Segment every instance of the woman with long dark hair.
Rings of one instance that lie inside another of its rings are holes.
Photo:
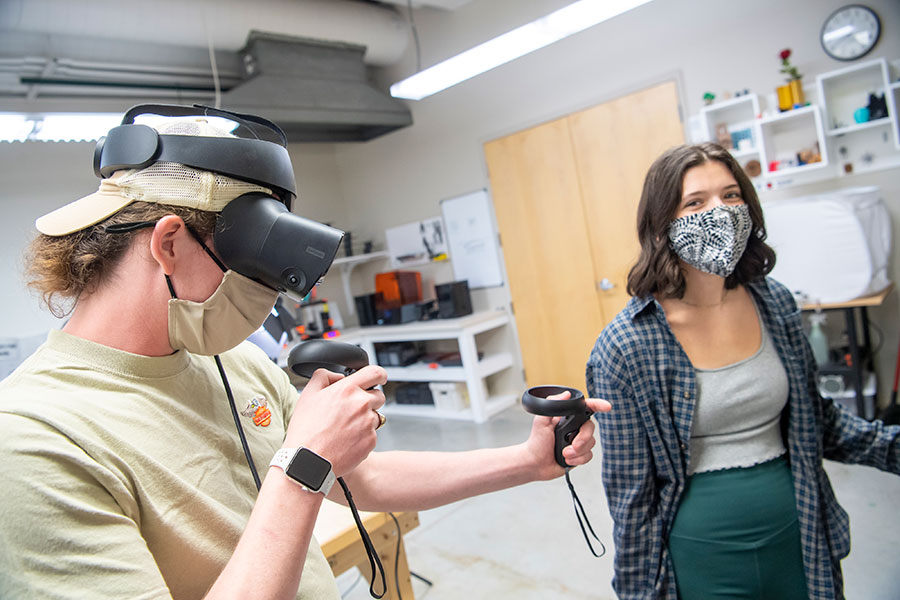
[[[598,417],[603,455],[603,479],[613,520],[616,549],[614,587],[621,598],[698,598],[835,599],[843,597],[840,561],[850,551],[848,517],[838,504],[822,464],[823,458],[868,465],[900,474],[900,429],[855,417],[816,391],[814,362],[795,301],[786,287],[767,277],[775,263],[775,252],[767,245],[763,215],[754,187],[729,152],[714,143],[673,148],[655,160],[646,177],[637,215],[641,254],[628,276],[629,304],[602,332],[586,366],[589,395],[610,400],[614,410]]]

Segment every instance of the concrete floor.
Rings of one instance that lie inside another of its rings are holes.
[[[404,537],[410,570],[434,583],[431,587],[413,577],[413,585],[417,600],[494,600],[512,598],[519,600],[552,600],[615,599],[611,583],[613,572],[611,523],[600,478],[600,460],[572,471],[571,478],[596,533],[609,549],[607,555],[598,559],[590,554],[576,520],[570,495],[563,479],[530,484],[419,513],[422,524]],[[830,463],[825,464],[838,498],[851,517],[852,552],[843,563],[846,596],[852,600],[900,600],[900,478],[871,468]],[[513,444],[523,441],[529,433],[531,417],[518,407],[509,408],[484,424],[393,416],[379,435],[378,450],[460,450]],[[338,583],[347,600],[369,599],[368,584],[355,569],[339,577]]]

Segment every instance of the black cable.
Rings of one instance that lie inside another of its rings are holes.
[[[397,588],[398,600],[403,600],[400,596],[399,573],[399,560],[402,538],[402,531],[398,520],[392,511],[387,513],[393,520],[397,530],[398,539],[395,556],[395,581]],[[410,571],[410,575],[418,579],[430,587],[433,587],[433,582],[416,573]]]
[[[349,489],[341,476],[336,479],[343,490],[362,540],[367,552],[372,572],[372,580],[370,584],[370,594],[375,598],[379,599],[383,597],[387,590],[384,568],[367,532],[363,525]],[[259,492],[261,484],[238,414],[232,393],[219,356],[215,355],[215,360],[226,391],[232,413],[245,455],[247,461],[257,489]],[[374,590],[376,571],[376,566],[381,577],[383,590],[379,595]]]
[[[232,413],[243,449],[243,450],[258,492],[261,487],[261,482],[250,451],[249,447],[236,407],[233,395],[222,364],[219,356],[215,354],[214,358],[226,391]]]
[[[410,26],[413,36],[416,53],[416,72],[418,73],[421,69],[421,58],[420,43],[417,30],[414,19],[413,14],[412,0],[408,0],[407,3]]]
[[[382,598],[385,594],[387,590],[386,579],[383,566],[367,532],[363,525],[349,489],[341,476],[337,480],[344,492],[364,545],[366,549],[372,574],[369,591],[371,596],[378,599]],[[383,591],[379,594],[375,592],[374,588],[376,576],[376,565],[381,578]]]

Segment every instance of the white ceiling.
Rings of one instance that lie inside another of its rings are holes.
[[[0,0],[0,99],[37,106],[42,100],[72,98],[84,99],[115,96],[164,97],[182,93],[171,89],[201,90],[198,97],[209,96],[213,80],[210,49],[215,51],[217,74],[223,88],[234,84],[244,77],[240,54],[251,31],[365,46],[364,63],[377,67],[394,64],[405,54],[412,38],[406,8],[409,0],[387,0],[381,3],[351,0],[153,0]],[[455,10],[470,0],[412,0],[413,8]]]

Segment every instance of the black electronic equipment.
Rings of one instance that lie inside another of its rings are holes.
[[[266,119],[253,115],[232,112],[201,105],[188,106],[155,104],[141,104],[130,108],[124,115],[120,126],[115,127],[99,140],[94,153],[94,171],[98,177],[106,178],[121,169],[141,169],[160,161],[177,163],[202,170],[218,173],[273,189],[289,210],[296,193],[296,186],[285,135],[277,125]],[[206,137],[175,135],[161,135],[152,127],[135,123],[135,118],[147,114],[172,117],[203,116],[218,116],[239,124],[236,133],[247,133],[252,137]]]
[[[562,450],[572,442],[583,424],[588,420],[593,413],[586,405],[583,394],[577,389],[561,386],[546,385],[529,388],[522,396],[522,403],[525,410],[533,414],[553,417],[557,416],[562,417],[556,426],[555,454],[556,462],[565,468],[569,467],[563,458]],[[550,400],[548,396],[560,394],[567,391],[570,393],[570,398],[565,400]]]
[[[251,193],[243,195],[228,203],[220,214],[213,238],[216,250],[227,267],[279,291],[292,293],[297,299],[302,299],[328,270],[336,254],[343,235],[341,231],[289,212],[284,205],[263,194]]]
[[[377,324],[378,318],[378,312],[377,307],[379,303],[379,294],[368,294],[354,297],[355,304],[360,326],[373,326]]]
[[[406,405],[434,405],[434,399],[429,384],[424,382],[411,382],[397,385],[395,392],[395,400],[397,404]]]
[[[277,125],[263,118],[199,105],[189,106],[145,104],[133,107],[123,115],[122,122],[97,143],[94,155],[94,170],[99,177],[105,178],[122,169],[141,169],[161,161],[178,163],[193,168],[214,172],[271,189],[278,199],[259,193],[246,194],[229,202],[219,215],[214,237],[215,248],[226,267],[279,291],[303,298],[329,269],[344,235],[341,231],[290,213],[296,187],[285,135]],[[249,133],[253,139],[237,137],[213,137],[159,134],[153,127],[134,123],[135,118],[146,113],[170,117],[203,116],[222,117],[238,124],[236,131]]]
[[[317,369],[322,368],[337,373],[349,375],[369,364],[368,355],[362,348],[349,343],[325,340],[310,340],[297,345],[289,353],[288,366],[294,373],[310,379]],[[342,476],[336,479],[344,492],[369,558],[372,574],[370,581],[370,593],[373,597],[382,598],[387,589],[384,570],[380,559],[360,518],[351,494]],[[376,566],[379,571],[384,592],[379,595],[374,592],[374,586]]]
[[[408,366],[418,360],[422,355],[414,342],[389,342],[385,343],[380,343],[375,345],[376,358],[379,365],[384,366]]]
[[[317,369],[322,368],[339,374],[350,374],[368,365],[369,361],[367,353],[361,348],[352,344],[328,340],[310,340],[297,345],[290,351],[288,359],[288,366],[294,373],[310,379]]]
[[[467,280],[463,280],[444,284],[440,284],[435,286],[438,305],[438,318],[456,318],[472,314],[472,307],[468,284]]]
[[[573,499],[576,515],[589,549],[594,556],[599,558],[606,553],[605,547],[592,528],[569,476],[570,467],[563,457],[562,450],[572,443],[582,425],[589,420],[593,413],[586,404],[583,393],[576,389],[564,386],[546,385],[531,387],[523,393],[522,400],[523,408],[533,414],[551,417],[561,417],[555,428],[555,441],[554,454],[556,462],[565,469],[565,478]],[[600,545],[601,553],[595,551],[588,535],[588,531]],[[549,396],[561,394],[569,391],[569,399],[550,399]]]

